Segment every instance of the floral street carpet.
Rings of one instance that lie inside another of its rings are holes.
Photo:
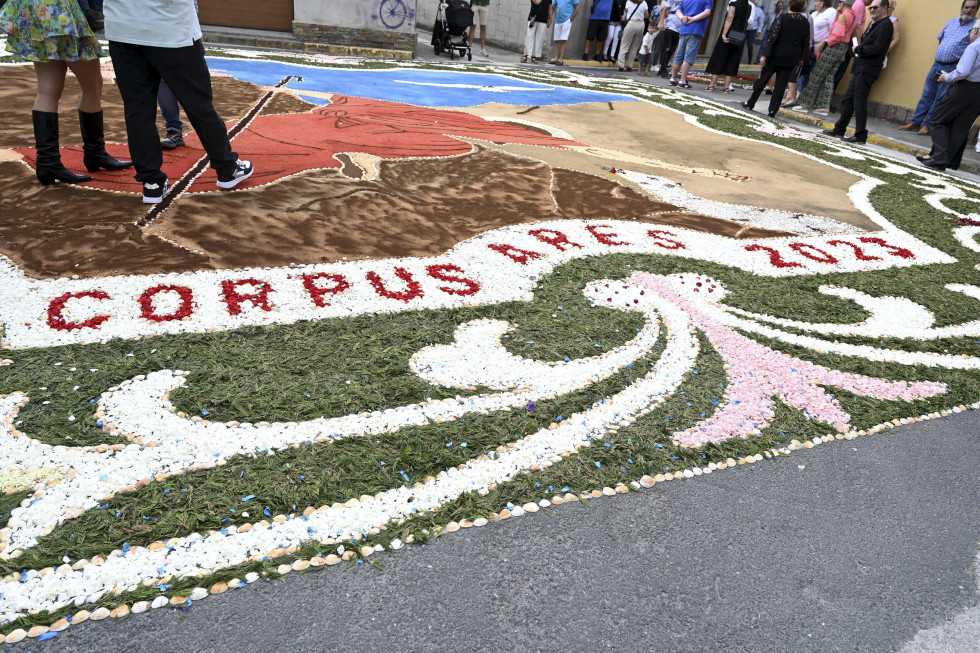
[[[380,62],[322,55],[213,51],[210,58],[217,110],[227,122],[235,151],[256,166],[251,180],[223,193],[189,124],[183,147],[164,153],[172,190],[160,205],[143,205],[132,171],[95,173],[89,184],[42,187],[36,180],[30,114],[34,77],[28,65],[0,64],[0,355],[0,641],[51,640],[71,624],[193,603],[264,578],[371,559],[382,552],[572,501],[636,491],[745,465],[875,433],[898,424],[977,409],[980,399],[980,186],[680,93],[625,80],[523,68]],[[108,152],[127,157],[121,102],[104,63]],[[69,117],[78,89],[71,82],[62,101],[62,152],[66,166],[82,170],[81,140]]]

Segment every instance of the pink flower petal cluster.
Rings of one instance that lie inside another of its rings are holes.
[[[752,432],[766,427],[772,418],[775,398],[799,410],[809,419],[829,424],[842,433],[849,430],[850,416],[833,396],[820,387],[824,385],[836,386],[857,395],[886,400],[916,400],[948,392],[943,383],[892,381],[829,369],[768,348],[717,322],[675,291],[665,277],[638,272],[630,278],[634,284],[653,290],[685,311],[709,339],[727,364],[730,379],[726,399],[711,416],[686,430],[675,432],[672,437],[679,445],[694,447],[709,443],[719,443],[735,437],[747,438]]]

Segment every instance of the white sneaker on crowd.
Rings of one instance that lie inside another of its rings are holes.
[[[253,165],[248,161],[244,161],[239,159],[236,164],[235,168],[230,178],[226,179],[219,178],[217,182],[217,186],[222,189],[232,189],[240,183],[250,177],[254,171]]]
[[[659,65],[654,65],[652,69],[652,72],[655,73],[659,73],[661,69],[661,66]]]
[[[485,49],[481,49],[480,54],[485,57],[487,57],[489,56],[486,50]]]

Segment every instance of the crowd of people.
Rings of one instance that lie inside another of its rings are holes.
[[[768,116],[775,117],[781,108],[828,117],[835,109],[831,100],[849,68],[853,75],[839,106],[840,118],[823,134],[857,144],[867,143],[868,103],[871,89],[887,65],[888,56],[901,41],[901,24],[895,13],[897,0],[815,0],[815,9],[806,14],[808,0],[777,0],[769,12],[763,12],[758,0],[730,0],[726,15],[704,72],[711,77],[704,90],[717,91],[721,77],[721,93],[731,93],[745,52],[751,63],[757,34],[762,34],[756,61],[762,67],[751,94],[741,105],[752,112],[763,92],[769,95]],[[615,61],[620,72],[630,72],[638,59],[640,76],[669,76],[670,85],[686,89],[692,88],[688,78],[711,22],[714,0],[593,0],[583,60]],[[939,34],[935,60],[926,78],[922,96],[910,122],[899,128],[945,142],[918,159],[931,168],[958,167],[971,127],[980,114],[980,62],[972,44],[980,30],[976,16],[980,0],[963,0],[959,16],[950,20]],[[540,59],[540,43],[533,16],[543,3],[565,3],[576,7],[569,20],[575,20],[579,0],[533,0],[525,58]],[[564,65],[564,42],[560,56],[551,62]],[[944,105],[943,99],[952,89],[956,91]],[[854,134],[846,135],[853,118]]]

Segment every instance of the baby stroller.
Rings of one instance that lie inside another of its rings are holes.
[[[436,55],[444,51],[448,52],[452,60],[457,53],[461,58],[465,53],[468,60],[472,60],[472,53],[468,38],[468,30],[473,24],[474,14],[467,0],[448,0],[444,2],[440,0],[433,32],[432,44]]]

